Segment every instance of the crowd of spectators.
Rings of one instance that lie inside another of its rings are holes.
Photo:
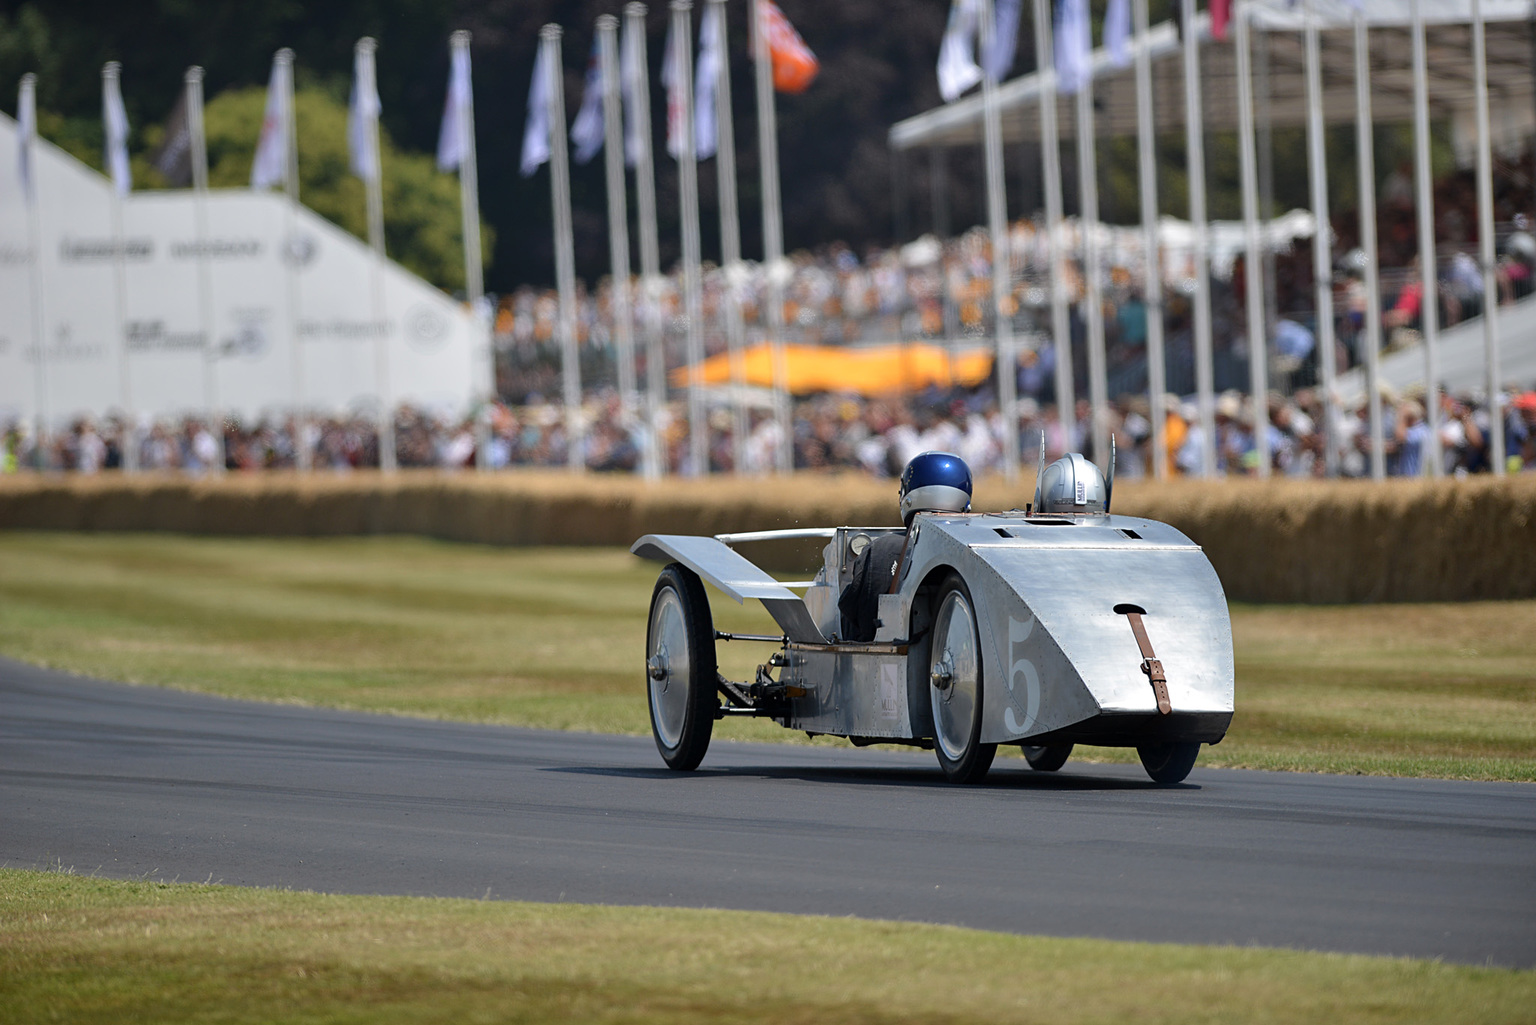
[[[856,468],[891,476],[918,450],[956,450],[981,473],[1000,468],[1005,428],[990,385],[902,396],[818,395],[796,400],[789,440],[766,409],[750,411],[741,445],[732,437],[737,419],[716,395],[709,414],[708,469],[692,466],[685,404],[676,392],[654,421],[619,399],[615,289],[607,278],[590,291],[578,285],[576,329],[585,399],[578,413],[582,463],[596,471],[637,471],[659,458],[666,473],[769,472],[787,444],[798,469]],[[993,334],[992,242],[983,229],[942,241],[928,235],[899,248],[870,248],[862,259],[841,243],[794,255],[776,269],[747,262],[732,270],[705,266],[702,305],[706,356],[724,350],[726,302],[739,298],[749,343],[765,338],[765,309],[774,275],[783,292],[786,341],[834,345],[926,341],[958,345],[986,343]],[[1295,212],[1273,221],[1268,270],[1271,380],[1277,389],[1259,411],[1239,390],[1247,383],[1241,225],[1212,227],[1212,316],[1217,384],[1215,461],[1227,475],[1255,472],[1255,424],[1267,425],[1276,472],[1312,476],[1332,462],[1347,477],[1370,472],[1365,404],[1336,409],[1332,431],[1324,431],[1310,245],[1311,215]],[[400,466],[566,466],[571,436],[562,406],[556,294],[527,286],[497,301],[494,324],[499,402],[469,419],[404,407],[395,413],[395,448]],[[40,442],[19,422],[4,430],[0,469],[35,467],[92,472],[121,466],[130,444],[141,468],[206,472],[221,460],[228,470],[293,467],[305,452],[312,467],[338,470],[379,464],[376,423],[361,415],[225,423],[222,440],[200,419],[139,424],[130,442],[119,419],[81,420]],[[1378,223],[1382,293],[1367,295],[1354,214],[1333,217],[1335,364],[1340,371],[1364,361],[1365,311],[1374,300],[1382,311],[1387,350],[1415,343],[1422,327],[1424,300],[1418,271],[1411,174],[1399,167],[1385,180]],[[1010,293],[1002,307],[1020,341],[1018,451],[1032,461],[1042,431],[1051,453],[1091,446],[1086,404],[1078,399],[1064,429],[1057,418],[1047,235],[1036,221],[1019,220],[1009,227]],[[1111,415],[1124,475],[1152,472],[1146,354],[1150,310],[1142,293],[1145,253],[1139,228],[1098,227],[1110,393],[1120,396]],[[1193,251],[1187,226],[1165,222],[1159,263],[1167,357],[1168,474],[1197,473],[1205,444],[1194,407]],[[1437,306],[1443,326],[1480,313],[1488,306],[1476,253],[1476,192],[1470,172],[1455,172],[1436,184]],[[1490,404],[1485,396],[1440,396],[1445,471],[1486,471],[1490,416],[1503,417],[1511,468],[1536,468],[1532,438],[1536,393],[1512,387]],[[1530,155],[1497,177],[1498,303],[1529,295],[1536,283],[1536,244],[1528,220]],[[635,378],[647,381],[646,337],[656,334],[668,369],[684,364],[687,322],[680,271],[635,289]],[[1425,394],[1384,395],[1388,472],[1411,475],[1425,471]],[[1082,264],[1074,257],[1064,262],[1077,387],[1087,381]],[[1081,252],[1082,224],[1069,220],[1064,231],[1068,254]]]
[[[813,471],[857,469],[876,476],[895,477],[913,455],[930,449],[960,454],[978,474],[1001,472],[1006,427],[989,386],[869,399],[851,393],[816,395],[794,403],[790,444],[795,469]],[[494,404],[479,418],[439,417],[405,406],[396,412],[396,458],[402,467],[473,468],[483,459],[487,468],[568,466],[570,435],[562,406],[541,401],[521,406]],[[123,467],[126,444],[136,444],[138,468],[204,474],[214,469],[221,452],[219,440],[202,419],[152,423],[136,431],[131,443],[120,418],[81,419],[39,444],[21,423],[0,434],[0,470],[37,469],[91,473]],[[1325,411],[1317,389],[1302,389],[1288,397],[1273,392],[1261,410],[1239,391],[1222,392],[1215,400],[1213,445],[1219,474],[1252,475],[1257,468],[1256,424],[1267,430],[1275,474],[1321,477],[1328,465]],[[342,471],[378,465],[377,424],[369,417],[224,422],[222,456],[228,472],[294,468],[305,445],[316,470]],[[1536,394],[1536,389],[1503,393],[1495,407],[1472,396],[1440,395],[1440,434],[1445,474],[1488,472],[1489,440],[1494,415],[1502,418],[1509,472],[1536,471]],[[649,421],[608,389],[590,396],[578,414],[582,464],[592,471],[639,472],[653,448]],[[776,418],[765,408],[748,412],[746,436],[736,445],[733,410],[717,404],[709,409],[708,473],[766,474],[775,468],[784,440]],[[1387,474],[1402,476],[1423,475],[1430,444],[1423,392],[1384,396],[1382,415]],[[1094,457],[1089,405],[1080,399],[1064,427],[1052,407],[1026,397],[1019,402],[1018,449],[1022,463],[1032,466],[1043,434],[1049,456],[1074,449]],[[1153,475],[1151,407],[1147,396],[1124,396],[1110,409],[1108,426],[1118,446],[1117,472],[1123,479]],[[1199,475],[1205,442],[1193,400],[1170,394],[1164,400],[1167,475]],[[1367,409],[1362,401],[1335,408],[1332,429],[1337,473],[1347,477],[1369,476],[1371,444]],[[676,400],[659,411],[655,438],[668,474],[693,474],[686,403]]]

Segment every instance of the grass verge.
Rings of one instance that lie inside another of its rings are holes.
[[[616,549],[505,549],[404,538],[297,540],[0,532],[0,653],[89,675],[243,697],[393,713],[552,728],[643,734],[649,729],[639,679],[646,611],[657,568]],[[1238,676],[1238,712],[1226,741],[1202,753],[1201,765],[1479,779],[1536,779],[1535,601],[1418,605],[1232,607]],[[771,623],[756,605],[743,608],[716,595],[717,627],[737,631],[771,630]],[[759,740],[804,740],[771,724],[730,719],[717,725],[717,737]],[[747,680],[763,645],[721,645],[723,672]],[[1129,751],[1085,748],[1075,758],[1134,760]]]
[[[1168,1022],[1480,1023],[1528,1022],[1536,999],[1536,973],[1364,956],[1012,936],[951,927],[739,912],[326,895],[203,885],[111,881],[53,872],[0,870],[0,1021],[437,1022],[818,1022]]]

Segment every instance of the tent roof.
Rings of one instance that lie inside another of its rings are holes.
[[[1269,114],[1274,125],[1303,125],[1306,117],[1303,30],[1310,18],[1319,25],[1325,119],[1331,123],[1353,123],[1355,116],[1353,27],[1356,8],[1343,0],[1325,0],[1293,8],[1287,0],[1254,0],[1251,9],[1255,48],[1268,41],[1270,66]],[[1474,107],[1471,59],[1470,0],[1421,0],[1425,19],[1431,117],[1441,117]],[[1360,8],[1370,30],[1372,116],[1375,122],[1404,122],[1412,119],[1413,84],[1407,4],[1397,0],[1363,0]],[[1484,0],[1490,104],[1494,107],[1536,109],[1532,75],[1533,48],[1530,0]],[[979,144],[982,137],[982,101],[980,91],[897,123],[888,132],[892,149]],[[1199,33],[1203,108],[1207,129],[1232,130],[1238,125],[1233,42],[1211,40],[1208,15],[1200,14],[1193,29]],[[1134,57],[1142,42],[1132,39],[1132,65],[1117,68],[1102,47],[1092,52],[1097,136],[1128,136],[1136,132]],[[1184,126],[1182,47],[1172,22],[1151,27],[1146,42],[1151,55],[1155,121],[1161,132]],[[1040,74],[1033,73],[1004,82],[997,91],[1005,141],[1039,140]],[[1063,140],[1076,136],[1075,97],[1058,98],[1058,126]]]

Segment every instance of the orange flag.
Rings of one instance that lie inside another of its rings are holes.
[[[773,83],[777,91],[789,93],[802,93],[815,78],[819,70],[819,62],[773,0],[759,0],[760,31],[765,33],[771,61]]]

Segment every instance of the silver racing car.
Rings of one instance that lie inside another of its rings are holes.
[[[636,541],[631,552],[666,564],[653,592],[647,633],[646,672],[653,737],[668,767],[695,769],[707,750],[715,720],[727,716],[767,717],[790,729],[847,738],[855,744],[894,743],[932,747],[948,780],[974,782],[987,773],[999,744],[1019,745],[1032,769],[1051,772],[1063,766],[1076,743],[1136,748],[1147,774],[1158,783],[1177,783],[1191,771],[1202,743],[1219,743],[1234,711],[1234,664],[1229,614],[1221,584],[1200,547],[1166,523],[1109,514],[1113,482],[1080,454],[1065,455],[1039,473],[1034,501],[1021,511],[970,512],[971,480],[963,461],[944,453],[923,453],[908,466],[900,490],[904,527],[838,527],[699,536],[649,534]],[[783,584],[734,549],[750,541],[827,538],[821,567],[811,582]],[[715,630],[704,581],[735,601],[760,600],[781,632],[744,636]],[[759,641],[774,647],[751,681],[728,681],[717,670],[716,644]]]

